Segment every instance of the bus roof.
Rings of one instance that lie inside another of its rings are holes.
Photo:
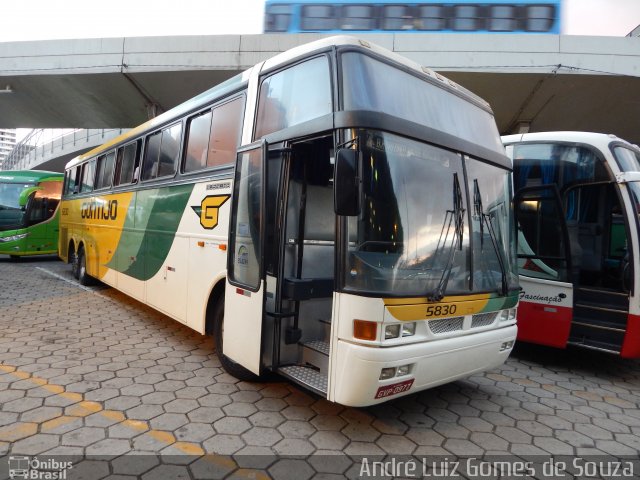
[[[290,49],[280,53],[260,63],[167,111],[160,115],[85,153],[74,158],[66,164],[65,169],[69,169],[87,159],[95,156],[125,142],[129,139],[137,138],[141,133],[151,131],[185,115],[191,111],[237,90],[248,81],[251,72],[255,67],[262,71],[270,70],[287,63],[299,57],[335,46],[354,46],[368,50],[384,56],[419,73],[438,86],[464,98],[493,115],[490,105],[482,98],[463,87],[436,72],[392,51],[367,41],[348,35],[336,35],[330,37],[322,38]]]
[[[287,5],[296,4],[351,5],[365,4],[370,5],[428,5],[432,4],[445,5],[460,5],[464,4],[473,5],[479,5],[483,6],[488,4],[495,5],[505,4],[512,5],[552,5],[559,6],[562,0],[547,0],[543,2],[539,0],[492,0],[489,2],[481,0],[451,0],[447,1],[439,0],[422,0],[418,2],[405,0],[266,0],[264,4],[283,4]]]
[[[627,145],[628,147],[640,150],[638,146],[631,143],[612,134],[576,131],[551,131],[509,135],[500,137],[505,145],[524,142],[569,142],[579,144],[586,144],[593,145],[602,149],[607,149],[612,142],[622,143]]]
[[[25,170],[21,171],[19,170],[13,171],[0,171],[0,183],[36,183],[44,181],[56,181],[54,180],[62,181],[64,175],[63,173],[37,170]]]

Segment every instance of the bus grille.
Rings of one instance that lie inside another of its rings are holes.
[[[449,318],[434,320],[428,322],[429,327],[434,334],[439,334],[455,332],[463,329],[464,317],[452,317],[454,318]]]
[[[491,325],[495,320],[499,312],[491,312],[489,313],[482,313],[473,315],[472,320],[471,328],[475,328],[480,327]]]

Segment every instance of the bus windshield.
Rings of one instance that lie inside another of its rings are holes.
[[[619,166],[621,171],[628,172],[636,172],[640,171],[640,153],[634,150],[624,147],[618,146],[613,149],[614,155]]]
[[[33,184],[15,183],[6,183],[0,182],[0,229],[4,229],[16,227],[22,225],[25,212],[25,209],[19,205],[19,198],[21,193],[26,188],[33,186]]]
[[[422,78],[358,52],[342,53],[344,110],[360,110],[380,112],[410,121],[459,138],[464,138],[503,156],[504,152],[492,114],[463,98]]]
[[[348,224],[348,259],[345,263],[344,284],[348,290],[402,296],[428,296],[435,299],[448,295],[488,292],[506,293],[517,285],[515,254],[514,227],[510,222],[511,194],[510,172],[460,154],[384,132],[365,131],[359,136],[363,159],[362,172],[363,190],[362,211],[358,217],[350,217]]]

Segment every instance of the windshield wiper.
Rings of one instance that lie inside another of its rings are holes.
[[[502,294],[506,295],[508,291],[508,284],[507,280],[506,267],[498,245],[497,235],[496,234],[491,221],[492,214],[485,214],[483,209],[481,193],[480,192],[478,180],[474,178],[474,216],[480,220],[480,244],[482,249],[484,245],[484,225],[486,224],[490,239],[497,257],[497,258],[501,272]]]
[[[453,173],[453,210],[447,210],[440,237],[434,254],[435,258],[439,257],[438,252],[446,247],[452,225],[454,229],[450,242],[447,261],[442,273],[440,280],[434,291],[427,295],[428,301],[440,301],[444,296],[454,262],[455,254],[456,249],[462,250],[464,223],[464,213],[462,193],[457,173]]]

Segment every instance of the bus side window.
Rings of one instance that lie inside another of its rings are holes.
[[[46,181],[39,184],[40,189],[33,194],[33,198],[29,206],[28,223],[32,225],[45,221],[52,217],[55,212],[60,200],[60,183],[58,182]]]
[[[479,14],[479,7],[471,5],[458,5],[453,7],[454,16],[451,20],[452,23],[451,28],[456,31],[473,31],[481,29]]]
[[[446,23],[447,21],[445,13],[444,6],[440,5],[423,5],[418,7],[418,30],[433,31],[437,31],[446,29]]]
[[[301,24],[301,30],[305,31],[306,30],[319,31],[336,29],[336,17],[335,13],[336,7],[329,5],[302,5]]]
[[[414,27],[414,15],[410,6],[406,5],[386,5],[382,7],[382,23],[381,28],[384,30],[412,30]]]
[[[137,175],[134,179],[134,172],[138,167],[139,162],[140,140],[130,143],[118,149],[115,169],[114,182],[114,186],[118,185],[134,183],[138,180]]]
[[[266,7],[265,33],[270,32],[286,32],[288,29],[290,24],[292,13],[291,14],[292,6],[288,5],[270,5]]]
[[[550,5],[534,5],[526,7],[525,29],[524,30],[528,32],[542,32],[549,31],[553,25],[556,13],[554,7]]]
[[[147,137],[144,158],[142,166],[142,176],[141,180],[149,180],[175,174],[177,163],[179,157],[182,135],[182,123],[177,123],[152,134]]]
[[[93,190],[94,184],[95,160],[90,160],[92,161],[87,162],[82,165],[82,169],[80,189],[80,193],[90,192]]]
[[[516,7],[513,5],[495,5],[488,7],[491,13],[489,18],[487,20],[487,30],[492,31],[499,31],[508,32],[517,30],[518,27],[516,15]]]
[[[262,82],[259,92],[258,109],[254,139],[258,139],[267,134],[305,122],[331,113],[332,105],[331,78],[328,59],[326,56],[319,56],[290,67],[265,78]]]
[[[191,118],[188,122],[188,127],[184,168],[184,172],[192,172],[206,168],[207,164],[207,157],[209,138],[209,133],[211,129],[211,123],[212,111],[207,111]]]
[[[67,170],[66,172],[65,170],[65,175],[63,185],[64,185],[63,189],[63,193],[64,195],[68,195],[72,193],[72,174],[75,173],[75,170]]]
[[[228,165],[234,162],[237,149],[239,145],[245,104],[243,95],[219,105],[210,110],[201,113],[189,119],[183,172],[187,173],[224,165]]]
[[[148,136],[145,143],[145,151],[142,164],[142,171],[141,180],[148,180],[157,177],[158,158],[160,153],[161,137],[161,132],[159,131]]]
[[[342,7],[340,28],[344,30],[372,30],[376,28],[376,20],[373,7],[369,5],[346,5]]]
[[[163,130],[160,151],[157,177],[172,176],[175,174],[180,152],[182,136],[182,124],[178,123]]]
[[[68,178],[66,181],[65,194],[70,195],[76,194],[80,192],[80,184],[81,166],[77,166],[67,171]]]
[[[214,167],[232,163],[235,159],[237,147],[239,146],[242,127],[242,123],[245,105],[244,96],[242,96],[213,109],[213,113],[208,151],[207,167]]]
[[[99,189],[103,188],[110,187],[113,173],[114,166],[115,152],[111,150],[108,154],[98,157],[96,167],[96,174],[95,189]]]

